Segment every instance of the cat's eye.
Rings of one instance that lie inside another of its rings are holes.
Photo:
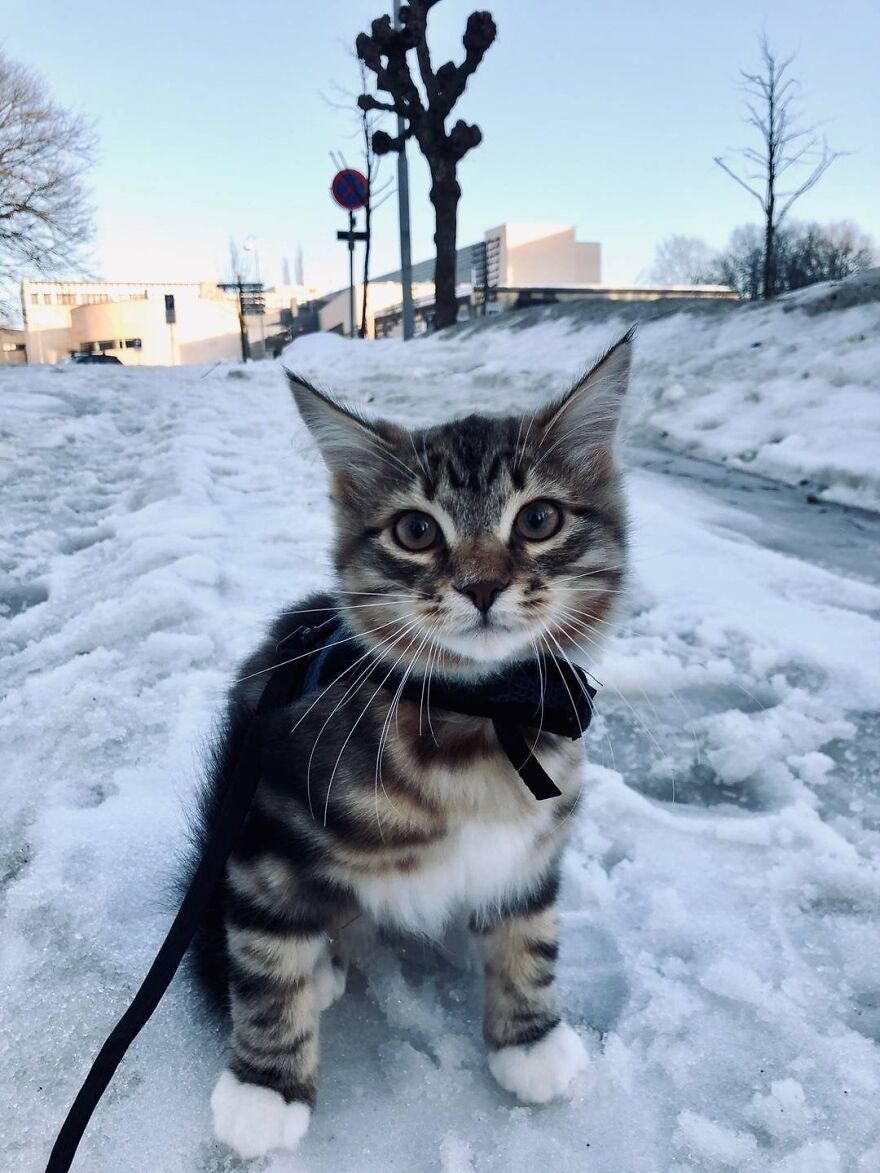
[[[436,521],[427,514],[417,511],[410,511],[400,515],[393,524],[392,530],[394,538],[404,549],[415,552],[427,551],[440,543],[441,537],[441,531]]]
[[[530,541],[543,541],[555,535],[558,531],[562,523],[562,512],[556,505],[549,501],[543,500],[536,500],[525,505],[518,513],[514,525],[516,533],[521,537]]]

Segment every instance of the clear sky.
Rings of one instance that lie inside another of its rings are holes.
[[[456,112],[481,125],[485,143],[462,162],[459,244],[480,239],[485,228],[516,220],[574,223],[580,239],[602,242],[604,280],[629,282],[650,263],[657,241],[672,233],[694,234],[721,246],[735,225],[757,217],[758,205],[713,164],[713,155],[747,142],[736,70],[757,63],[757,39],[763,28],[779,51],[796,51],[807,119],[822,122],[831,146],[848,151],[797,207],[799,217],[824,221],[851,217],[880,242],[880,3],[876,0],[665,0],[489,0],[500,33]],[[355,35],[382,11],[382,0],[266,0],[257,6],[218,0],[79,0],[4,0],[3,41],[6,52],[41,71],[58,98],[97,119],[102,154],[93,179],[98,228],[93,269],[106,278],[138,280],[214,279],[225,266],[229,237],[257,236],[265,279],[279,280],[282,260],[302,244],[307,282],[337,288],[347,282],[347,255],[334,236],[345,216],[329,199],[332,148],[357,165],[353,115],[332,105],[358,90],[356,63],[349,54]],[[436,62],[461,54],[460,35],[474,2],[443,0],[431,14]],[[431,255],[432,217],[425,166],[410,147],[414,260]],[[397,266],[396,202],[391,200],[375,215],[375,272]]]

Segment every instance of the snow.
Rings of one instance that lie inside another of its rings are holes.
[[[880,511],[880,268],[842,281],[811,287],[768,304],[740,305],[729,301],[700,302],[684,313],[670,313],[663,303],[572,303],[491,319],[491,325],[460,328],[453,340],[419,340],[407,365],[412,388],[423,402],[444,405],[468,387],[495,403],[507,396],[520,405],[530,405],[535,394],[569,385],[593,357],[641,317],[628,425],[631,436],[806,488],[818,497]],[[345,386],[350,359],[343,340],[335,336],[306,339],[288,351],[287,361],[327,377],[336,387]],[[359,360],[360,384],[353,393],[367,392],[392,403],[381,391],[387,348],[395,343],[381,343]]]
[[[267,1173],[422,1170],[683,1173],[874,1173],[880,1166],[880,954],[877,950],[880,722],[880,592],[867,519],[849,540],[865,545],[851,572],[810,537],[818,506],[791,513],[790,531],[803,527],[802,552],[774,547],[758,501],[751,512],[675,475],[632,469],[633,577],[619,632],[593,667],[604,686],[588,745],[587,794],[565,865],[560,986],[567,1019],[587,1044],[590,1071],[575,1078],[569,1102],[522,1106],[492,1080],[481,1042],[479,978],[464,933],[453,933],[438,955],[423,944],[359,943],[345,996],[325,1013],[319,1106],[298,1152],[261,1159]],[[3,797],[0,819],[0,1167],[13,1173],[39,1169],[91,1058],[139,983],[169,921],[170,887],[202,744],[234,667],[275,609],[328,580],[329,516],[323,470],[291,407],[278,363],[249,368],[0,370],[0,646],[5,657],[0,715]],[[670,429],[666,441],[739,464],[747,443],[753,468],[786,481],[806,476],[825,494],[878,507],[875,305],[863,302],[811,315],[796,299],[786,308],[730,309],[649,321],[638,340],[636,398],[661,404],[655,417],[630,426],[640,440]],[[415,343],[354,344],[324,335],[297,341],[283,361],[356,400],[411,421],[476,408],[529,407],[558,390],[630,321],[624,317],[585,323],[549,316],[531,330],[502,324]],[[247,1166],[212,1140],[210,1094],[224,1066],[224,1033],[180,977],[119,1070],[79,1152],[77,1170],[232,1173]],[[816,404],[801,402],[799,373],[808,369]],[[745,408],[747,382],[767,397]],[[769,443],[773,426],[798,444]],[[720,427],[697,428],[714,411]]]

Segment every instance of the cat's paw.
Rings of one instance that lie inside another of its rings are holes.
[[[490,1054],[489,1059],[490,1070],[501,1087],[517,1096],[522,1102],[542,1104],[563,1096],[576,1076],[586,1068],[588,1061],[587,1052],[579,1036],[567,1023],[561,1022],[539,1041],[531,1044],[504,1047]]]
[[[319,1011],[323,1012],[344,994],[346,986],[346,970],[341,966],[333,962],[325,955],[320,959],[315,968],[313,976],[316,1003]]]
[[[219,1077],[211,1097],[214,1133],[217,1139],[229,1146],[242,1158],[249,1159],[263,1156],[275,1149],[295,1150],[307,1130],[311,1113],[310,1106],[301,1102],[287,1103],[280,1094],[268,1088],[242,1082],[229,1070],[224,1070]]]

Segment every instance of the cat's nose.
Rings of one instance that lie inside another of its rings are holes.
[[[467,584],[456,588],[459,592],[468,596],[480,612],[485,615],[489,610],[501,592],[509,586],[509,580],[505,582],[494,580],[483,580]]]

